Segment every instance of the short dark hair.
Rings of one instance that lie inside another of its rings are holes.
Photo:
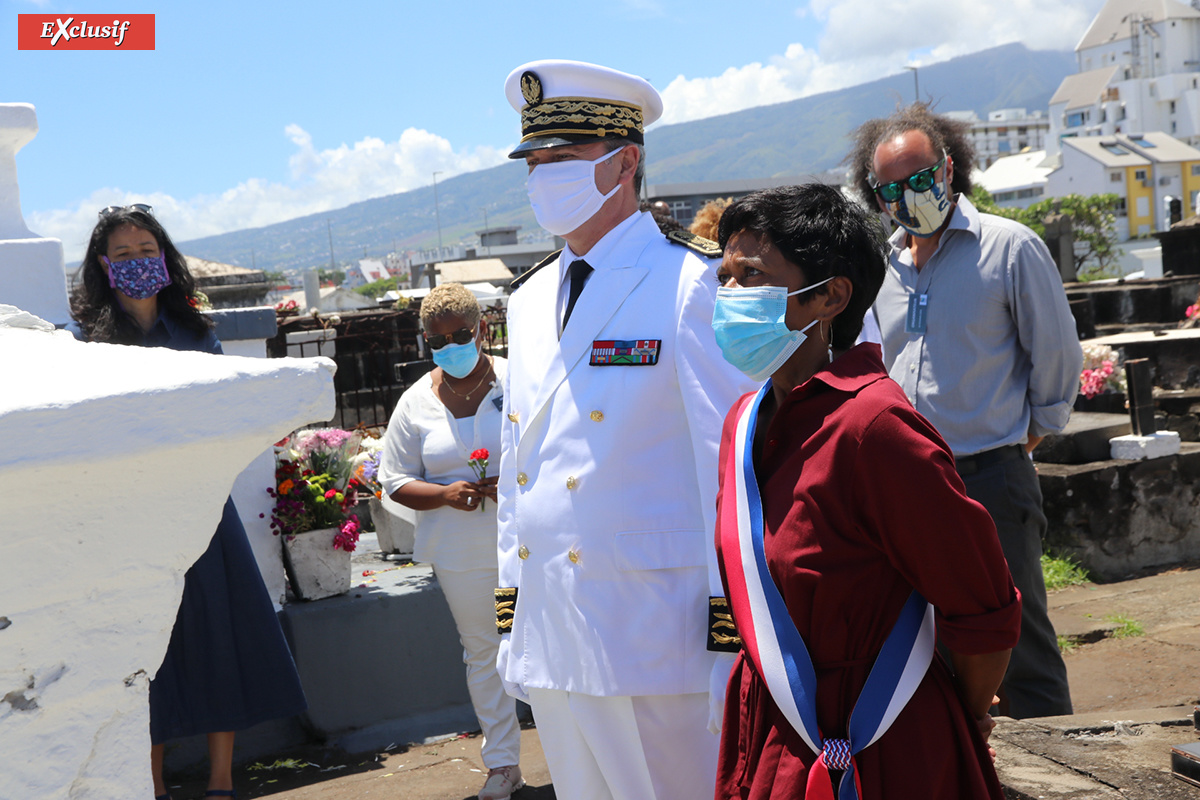
[[[942,115],[933,114],[928,103],[917,102],[898,110],[889,117],[872,119],[862,124],[853,134],[854,146],[843,163],[849,164],[851,185],[866,203],[875,208],[874,192],[867,177],[872,174],[875,152],[881,144],[899,135],[912,131],[920,131],[927,136],[936,153],[946,152],[952,159],[954,172],[950,190],[955,195],[970,195],[972,190],[971,174],[975,161],[974,148],[969,138],[970,124]]]
[[[91,234],[80,270],[81,279],[71,296],[71,315],[79,323],[86,340],[123,344],[136,344],[142,340],[142,333],[136,322],[122,310],[99,257],[106,254],[109,237],[119,227],[128,224],[147,231],[155,237],[172,282],[157,294],[160,313],[167,313],[181,326],[199,335],[208,331],[213,323],[189,302],[196,292],[196,282],[187,267],[184,257],[174,245],[164,228],[151,213],[129,206],[101,216]]]
[[[886,255],[884,232],[876,217],[846,197],[839,188],[817,183],[762,190],[736,200],[723,212],[718,229],[719,243],[723,249],[735,233],[746,232],[767,238],[786,259],[800,269],[810,285],[831,277],[846,277],[851,281],[853,292],[847,306],[832,323],[832,345],[840,350],[853,346],[861,330],[866,312],[874,301],[885,275]],[[827,287],[823,285],[812,292],[824,293]]]

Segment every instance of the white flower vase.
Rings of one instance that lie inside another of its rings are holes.
[[[370,498],[369,503],[371,518],[374,525],[381,553],[409,556],[413,555],[415,542],[415,527],[413,521],[405,516],[405,512],[411,512],[389,498]]]
[[[334,539],[340,530],[335,527],[296,534],[289,542],[288,537],[283,536],[283,562],[289,583],[296,598],[303,600],[315,600],[348,593],[351,583],[351,553],[333,546]]]

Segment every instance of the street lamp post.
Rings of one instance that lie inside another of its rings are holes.
[[[485,222],[484,235],[486,236],[489,229],[487,209],[486,207],[481,207],[485,218]],[[490,257],[490,245],[486,245],[485,248],[487,253]]]
[[[915,99],[918,103],[920,100],[918,73],[918,66],[905,66],[904,69],[912,71],[914,79],[914,87]]]
[[[442,235],[440,223],[440,213],[438,200],[437,183],[437,175],[443,171],[433,171],[433,187],[435,195],[435,217],[437,224],[439,249],[438,250],[438,257],[440,258],[442,254]]]

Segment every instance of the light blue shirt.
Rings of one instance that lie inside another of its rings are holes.
[[[935,426],[957,456],[969,455],[1060,431],[1066,426],[1079,384],[1083,356],[1061,279],[1044,243],[1031,229],[1014,221],[978,212],[967,198],[960,196],[937,248],[920,271],[915,268],[903,228],[892,236],[888,270],[874,307],[880,328],[885,366],[916,409]],[[925,333],[905,331],[911,295],[927,297]]]

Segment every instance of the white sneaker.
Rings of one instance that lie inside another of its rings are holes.
[[[508,800],[513,792],[525,786],[519,766],[511,765],[490,770],[486,782],[478,794],[478,800]]]

